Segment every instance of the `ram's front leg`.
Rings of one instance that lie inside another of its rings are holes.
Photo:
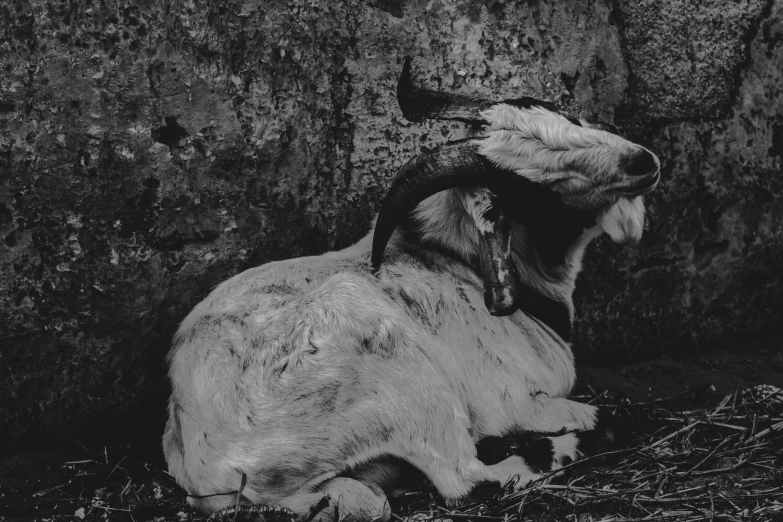
[[[573,401],[565,398],[544,398],[539,404],[534,415],[512,432],[501,436],[484,437],[476,444],[478,458],[483,462],[490,465],[501,462],[512,456],[521,457],[532,470],[542,472],[555,470],[583,457],[606,451],[624,445],[625,431],[615,417],[607,409]]]

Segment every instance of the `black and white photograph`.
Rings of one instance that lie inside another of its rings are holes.
[[[783,522],[783,0],[0,0],[0,522],[716,522]]]

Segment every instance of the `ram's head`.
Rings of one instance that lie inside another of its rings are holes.
[[[514,312],[516,279],[511,258],[508,220],[531,219],[525,206],[530,206],[530,187],[535,186],[539,196],[541,187],[571,208],[595,210],[598,224],[617,242],[636,241],[641,237],[644,221],[644,207],[641,197],[655,189],[660,179],[659,159],[646,148],[620,137],[612,126],[601,123],[591,124],[562,111],[550,103],[526,97],[497,102],[474,97],[439,92],[418,87],[412,83],[410,59],[406,58],[397,88],[397,97],[404,117],[413,122],[425,119],[455,120],[466,123],[472,137],[448,144],[432,152],[418,156],[405,165],[393,183],[379,215],[373,244],[373,264],[379,267],[386,243],[400,220],[420,202],[436,192],[460,186],[478,187],[468,205],[480,232],[482,268],[487,306],[495,316]]]

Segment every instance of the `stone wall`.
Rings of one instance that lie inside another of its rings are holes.
[[[602,241],[586,260],[586,267],[577,290],[580,315],[576,343],[582,354],[606,361],[654,356],[665,351],[708,349],[720,337],[762,336],[781,332],[783,307],[783,2],[645,1],[626,0],[615,5],[615,18],[622,40],[622,51],[629,69],[627,102],[616,109],[616,119],[632,136],[658,153],[662,160],[662,185],[648,200],[648,217],[643,242],[637,249],[627,249]]]
[[[373,214],[397,168],[413,154],[442,142],[458,130],[456,124],[412,125],[403,120],[392,95],[403,55],[412,54],[417,75],[429,87],[501,98],[528,94],[551,100],[583,116],[622,124],[629,136],[657,152],[663,161],[663,185],[648,201],[648,230],[641,246],[628,250],[603,241],[589,251],[577,298],[580,309],[576,350],[584,358],[638,357],[705,344],[724,335],[767,332],[780,327],[779,310],[783,309],[781,170],[783,151],[783,27],[781,2],[582,0],[565,2],[350,0],[116,2],[0,0],[0,425],[0,438],[22,449],[75,438],[83,442],[159,436],[167,392],[163,359],[178,321],[217,283],[245,268],[273,260],[345,247],[367,232]]]

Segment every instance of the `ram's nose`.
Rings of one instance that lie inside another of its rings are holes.
[[[621,168],[627,175],[635,177],[651,175],[655,174],[659,168],[659,163],[655,155],[643,149],[626,156],[621,162]]]

